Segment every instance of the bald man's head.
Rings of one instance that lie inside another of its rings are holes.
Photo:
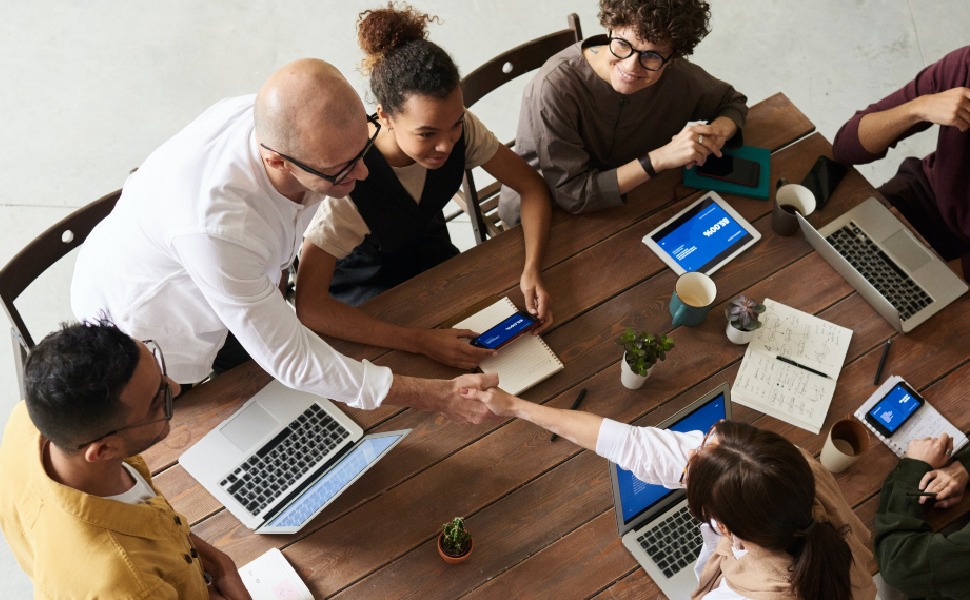
[[[327,140],[354,126],[363,127],[365,119],[363,104],[356,92],[336,68],[322,60],[309,58],[294,61],[281,68],[270,77],[258,92],[255,104],[255,124],[257,141],[294,156],[312,156],[318,153]]]

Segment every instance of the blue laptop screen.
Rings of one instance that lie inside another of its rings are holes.
[[[734,250],[752,239],[751,234],[746,230],[728,213],[709,196],[686,212],[670,225],[651,235],[652,240],[687,272],[696,271],[703,271],[718,264]]]
[[[364,438],[332,468],[316,482],[305,490],[298,498],[267,524],[269,526],[285,527],[298,526],[312,518],[323,508],[331,502],[396,443],[404,435]]]
[[[645,483],[634,476],[632,472],[615,465],[616,473],[622,511],[623,522],[627,524],[648,508],[667,497],[675,491],[660,485]],[[718,421],[726,418],[725,398],[723,392],[703,404],[668,427],[668,429],[680,432],[699,431],[706,432]]]

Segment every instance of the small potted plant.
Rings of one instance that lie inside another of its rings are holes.
[[[465,530],[463,518],[457,517],[451,521],[443,524],[441,532],[438,537],[438,551],[442,559],[448,564],[458,564],[470,557],[473,547],[473,541],[470,534]]]
[[[649,376],[652,368],[659,361],[665,360],[667,352],[674,347],[674,340],[665,334],[657,334],[635,331],[628,327],[616,342],[624,348],[623,360],[621,360],[621,384],[630,389],[639,389]]]
[[[742,294],[740,294],[727,303],[725,310],[727,321],[726,334],[729,340],[736,344],[747,344],[753,339],[755,332],[761,325],[759,315],[766,310],[766,306],[753,300]]]

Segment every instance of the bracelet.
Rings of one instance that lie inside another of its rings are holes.
[[[649,175],[651,179],[656,177],[657,173],[653,166],[649,154],[649,152],[642,157],[639,158],[638,161],[645,172]]]

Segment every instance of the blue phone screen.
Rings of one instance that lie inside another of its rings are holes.
[[[892,434],[896,432],[899,428],[921,405],[921,401],[902,385],[898,384],[891,389],[887,395],[870,410],[869,414]]]
[[[496,349],[521,332],[536,323],[535,319],[527,315],[520,312],[513,315],[492,328],[486,331],[473,341],[473,345],[489,349]]]

